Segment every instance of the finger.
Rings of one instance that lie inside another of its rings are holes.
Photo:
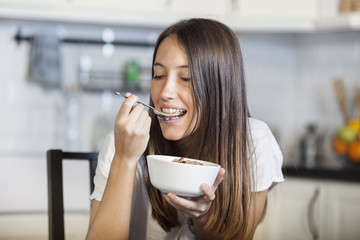
[[[220,168],[220,169],[216,178],[212,187],[215,191],[219,185],[222,181],[225,174],[225,170],[224,168]]]
[[[151,124],[152,120],[150,116],[147,116],[146,123],[145,121],[144,128],[147,129],[148,134],[150,131]]]
[[[119,111],[119,116],[122,116],[127,117],[133,108],[133,107],[136,103],[138,101],[138,97],[135,95],[129,95],[127,92],[128,96],[124,101]]]
[[[216,189],[211,188],[206,184],[202,184],[201,187],[201,189],[204,193],[203,198],[204,200],[209,202],[214,200],[215,198],[215,191]]]
[[[172,193],[168,193],[165,197],[166,200],[183,215],[188,218],[191,217],[191,218],[198,217],[204,212],[205,208],[206,207],[199,207],[196,202],[182,198]]]
[[[165,198],[166,198],[166,200],[176,208],[179,209],[184,209],[193,210],[195,207],[192,201],[182,198],[173,193],[168,193]]]
[[[146,113],[145,109],[144,111],[144,106],[140,104],[139,104],[135,106],[134,106],[128,116],[128,120],[131,122],[135,123],[136,124],[138,123],[140,118],[141,118],[142,113],[144,112]]]
[[[137,125],[141,127],[142,128],[146,127],[146,123],[148,119],[149,115],[148,111],[144,110],[144,106],[143,109],[139,116],[137,120]]]
[[[209,201],[204,201],[204,199],[202,196],[200,197],[190,199],[186,199],[178,196],[172,193],[167,193],[167,198],[168,202],[181,211],[190,213],[195,214],[203,213],[207,211],[210,206]]]

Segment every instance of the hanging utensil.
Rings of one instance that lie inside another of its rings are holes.
[[[335,92],[337,99],[342,115],[343,120],[345,125],[346,125],[349,119],[346,103],[346,92],[345,87],[343,81],[343,79],[339,78],[338,78],[334,80],[333,85],[334,83]]]

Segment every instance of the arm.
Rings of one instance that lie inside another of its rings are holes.
[[[87,239],[127,239],[130,222],[131,207],[133,190],[135,182],[136,166],[121,166],[121,161],[114,159],[110,171],[108,180],[103,197],[101,202],[95,201],[91,210],[90,223]]]
[[[151,121],[147,113],[141,105],[136,105],[133,109],[133,106],[138,100],[136,96],[130,96],[124,102],[117,116],[114,129],[115,141],[115,154],[111,166],[107,182],[101,202],[95,200],[92,207],[89,226],[89,230],[87,235],[87,239],[127,239],[129,233],[131,210],[132,198],[135,181],[136,170],[138,161],[145,150],[149,137],[149,132]]]

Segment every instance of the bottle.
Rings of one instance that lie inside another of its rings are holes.
[[[321,139],[318,133],[317,134],[317,129],[316,125],[312,124],[309,124],[306,128],[306,132],[302,138],[300,143],[301,161],[303,167],[308,168],[313,168],[318,166],[320,161],[320,147]]]
[[[135,60],[129,60],[126,62],[125,69],[125,85],[128,91],[131,91],[138,90],[139,86],[140,64]]]

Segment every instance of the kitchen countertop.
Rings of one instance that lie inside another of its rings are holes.
[[[321,167],[311,168],[307,168],[300,166],[287,166],[283,168],[283,173],[285,178],[288,177],[313,178],[312,179],[334,180],[345,181],[360,182],[360,164],[356,164],[358,165],[353,165],[345,166],[341,168],[329,168]]]

